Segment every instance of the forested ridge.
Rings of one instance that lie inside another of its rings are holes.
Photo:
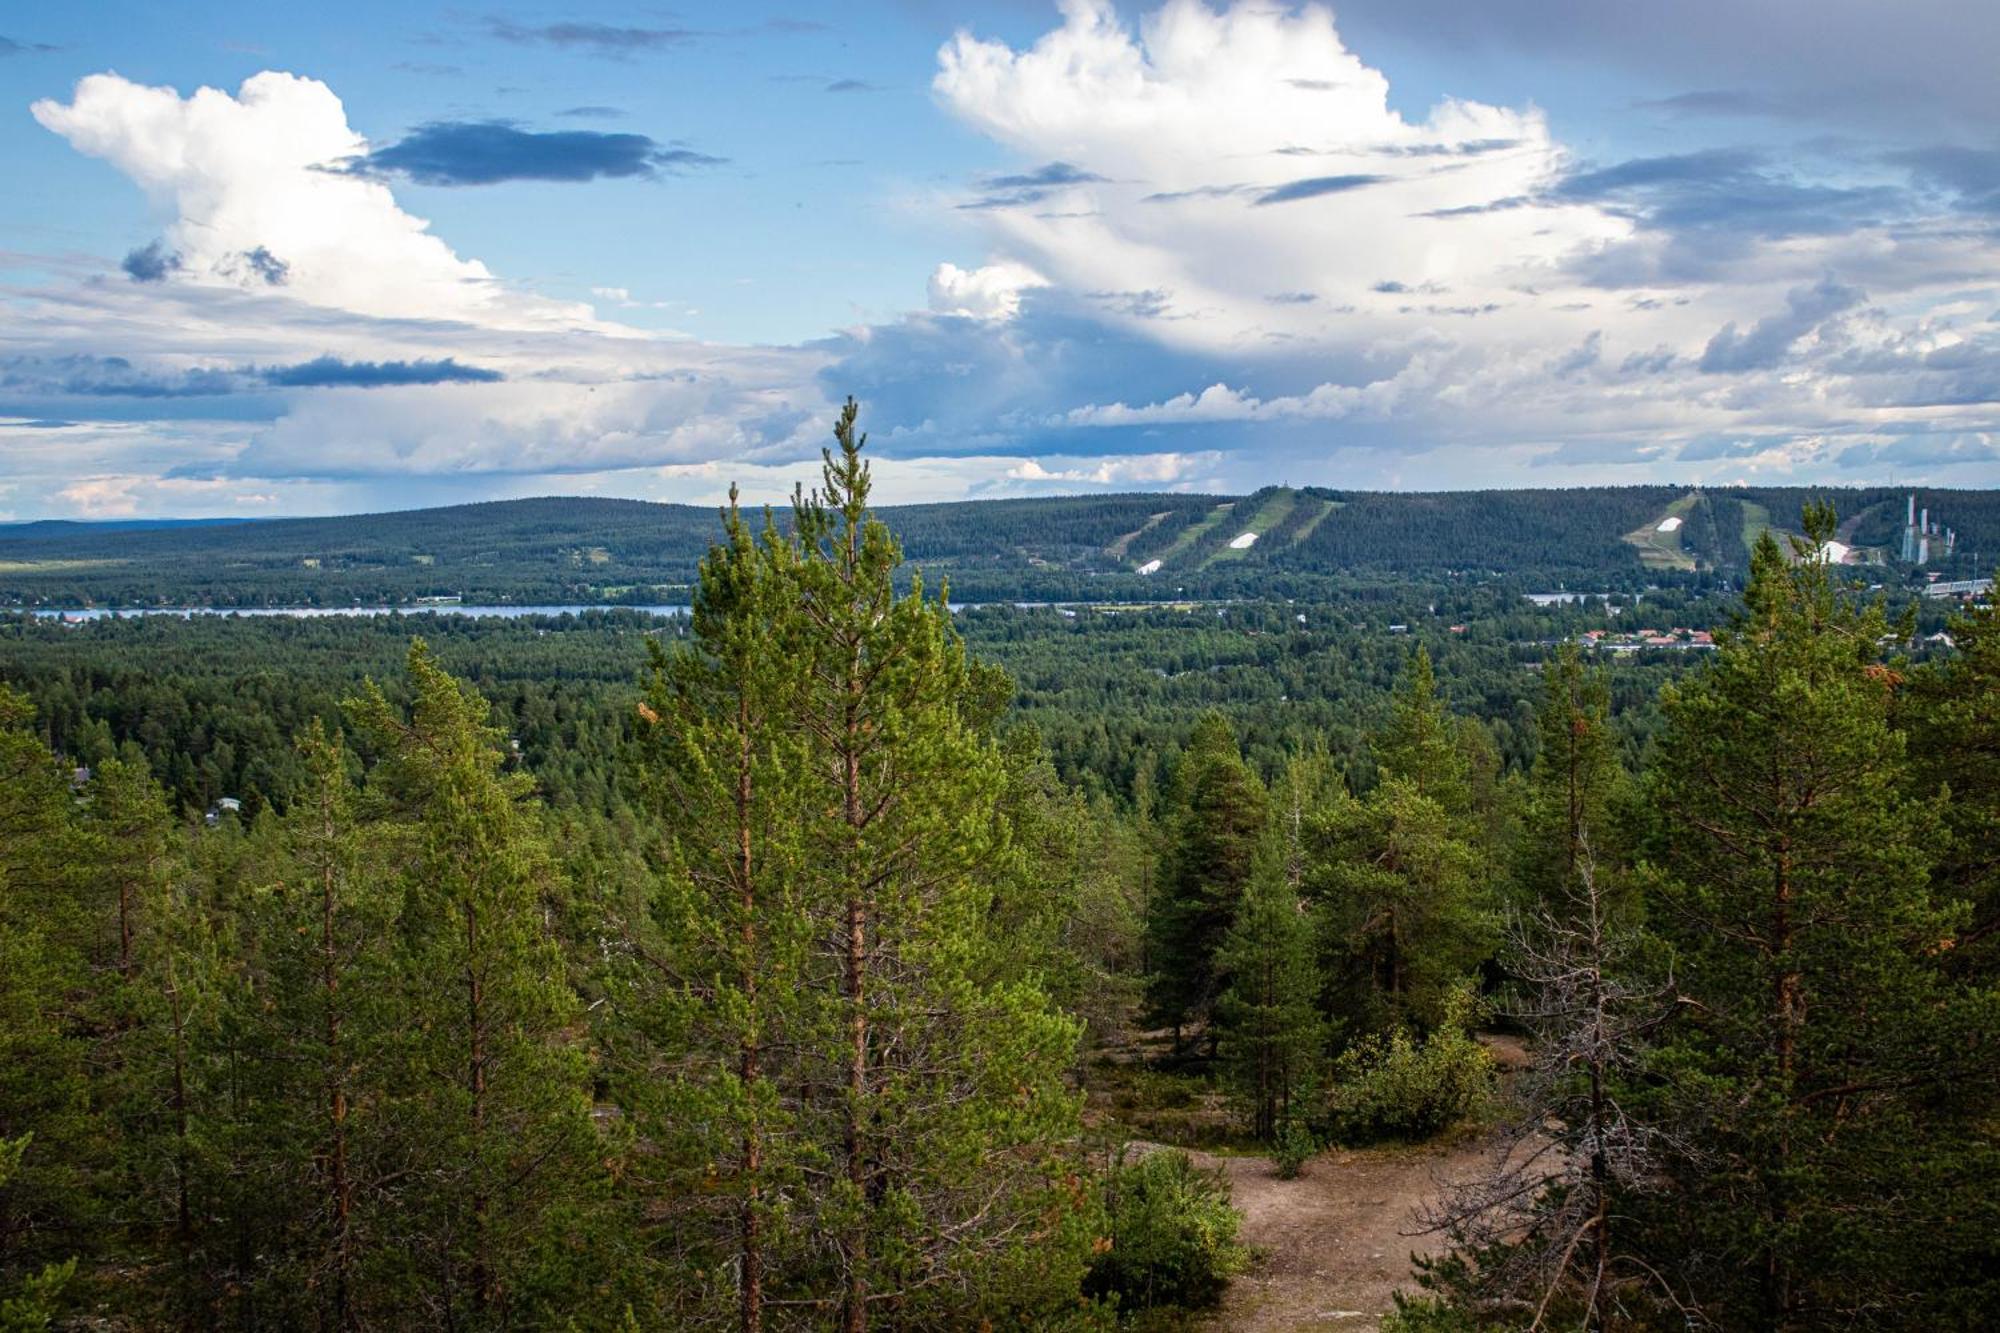
[[[976,543],[953,506],[878,512],[851,404],[818,487],[789,515],[626,508],[633,551],[692,549],[686,617],[619,611],[523,618],[0,620],[0,1328],[904,1329],[1188,1327],[1252,1266],[1223,1182],[1180,1149],[1256,1154],[1281,1178],[1335,1170],[1325,1152],[1462,1137],[1495,1144],[1480,1173],[1443,1183],[1421,1223],[1444,1242],[1381,1325],[1410,1330],[1981,1328],[2000,1290],[2000,630],[1986,606],[1944,606],[1815,554],[1899,496],[1864,494],[1852,513],[1801,496],[1746,526],[1740,496],[1626,492],[1391,498],[1299,492],[997,504]],[[1235,594],[1138,608],[950,608],[919,552],[972,569],[1009,541],[1080,564],[1172,558]],[[1615,602],[1539,607],[1462,569],[1520,555],[1542,573],[1637,555],[1626,536],[1673,503],[1690,516],[1686,576],[1635,577]],[[186,586],[276,593],[255,569],[283,524],[121,533],[163,559],[186,537],[235,554]],[[1491,517],[1448,564],[1370,565],[1384,542],[1445,552],[1470,512]],[[1557,548],[1528,535],[1554,495],[1596,513]],[[528,502],[546,527],[544,553],[576,549],[569,502]],[[1737,573],[1698,554],[1727,516],[1744,553]],[[394,516],[347,530],[372,552],[415,530]],[[1270,529],[1231,553],[1220,503]],[[1527,1067],[1501,1077],[1493,1033],[1522,1043]],[[1661,643],[1590,647],[1639,624]]]
[[[1895,563],[1907,491],[1883,489],[1631,487],[1390,494],[1273,486],[1244,497],[1144,494],[975,501],[885,508],[913,567],[950,578],[958,600],[1128,600],[1183,596],[1318,596],[1333,582],[1356,576],[1621,592],[1663,583],[1692,587],[1741,586],[1758,534],[1815,501],[1833,502],[1845,518],[1841,538]],[[597,498],[543,498],[371,515],[198,524],[60,523],[0,525],[0,606],[288,606],[402,605],[440,596],[481,603],[677,603],[684,600],[716,521],[711,508]],[[1960,537],[1950,560],[1939,550],[1926,570],[1958,578],[1981,574],[2000,549],[2000,492],[1923,491],[1920,501]],[[1686,521],[1669,539],[1656,529],[1670,515]],[[1881,574],[1900,584],[1914,572],[1900,565]]]

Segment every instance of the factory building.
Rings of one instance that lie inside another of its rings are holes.
[[[1920,510],[1913,492],[1907,497],[1905,526],[1903,532],[1900,554],[1902,562],[1920,566],[1929,563],[1933,557],[1948,558],[1955,553],[1955,532],[1932,519],[1927,505]]]

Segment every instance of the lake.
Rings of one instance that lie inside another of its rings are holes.
[[[38,617],[79,621],[164,615],[188,618],[199,615],[291,618],[409,616],[433,614],[510,619],[545,616],[577,615],[591,611],[630,611],[654,616],[673,617],[687,614],[690,608],[684,605],[490,605],[440,604],[416,606],[314,607],[97,608],[72,609],[34,608],[31,612]]]

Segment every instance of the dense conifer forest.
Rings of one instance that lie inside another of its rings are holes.
[[[850,403],[818,488],[785,515],[557,500],[402,517],[0,536],[0,580],[22,597],[226,604],[449,592],[538,599],[678,579],[685,616],[624,609],[517,617],[0,619],[0,1329],[1173,1329],[1197,1326],[1260,1274],[1224,1166],[1293,1190],[1421,1145],[1475,1144],[1477,1168],[1440,1181],[1407,1241],[1424,1254],[1380,1326],[1414,1330],[1986,1328],[2000,1283],[2000,629],[1986,605],[1917,597],[1911,570],[1827,563],[1836,536],[1880,545],[1901,495],[1588,491],[1401,498],[1313,491],[989,504],[976,525],[938,507],[872,511],[868,456]],[[1137,588],[1177,561],[1176,599],[1017,608],[1013,592],[1078,585]],[[1536,606],[1527,579],[1585,579],[1611,600]],[[1677,504],[1689,537],[1644,559],[1631,537]],[[1940,499],[1969,535],[2000,508],[1983,492]],[[983,577],[1001,605],[951,607]]]

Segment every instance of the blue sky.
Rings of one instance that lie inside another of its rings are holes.
[[[2000,7],[1963,0],[1695,0],[1639,7],[1564,0],[1317,5],[903,0],[821,5],[25,4],[0,10],[0,517],[320,513],[561,492],[712,502],[736,479],[753,498],[780,498],[811,473],[834,403],[862,398],[886,499],[1143,489],[1245,490],[1271,482],[1402,488],[1679,481],[2000,483]]]

